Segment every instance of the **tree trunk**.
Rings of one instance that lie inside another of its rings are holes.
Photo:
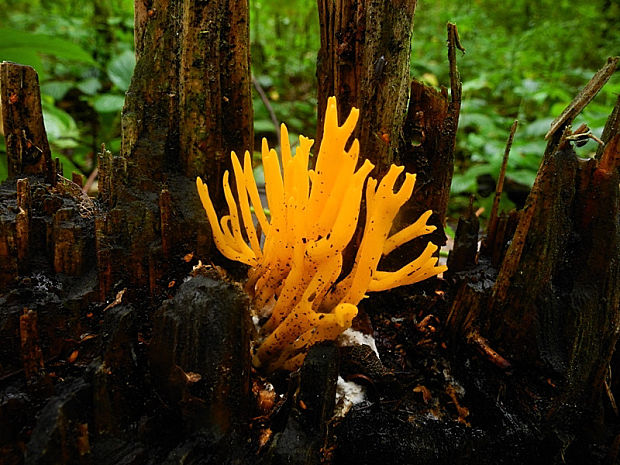
[[[198,6],[190,2],[172,1],[136,1],[135,14],[136,68],[127,95],[122,117],[122,147],[120,157],[103,150],[101,157],[100,194],[107,209],[97,224],[97,249],[102,297],[107,296],[115,282],[130,273],[132,285],[146,287],[152,294],[167,285],[166,276],[175,258],[195,251],[203,257],[213,253],[204,212],[194,193],[193,179],[200,175],[211,185],[215,204],[224,206],[221,184],[222,173],[229,167],[230,151],[252,150],[253,122],[249,60],[249,22],[247,1],[222,0]]]
[[[338,101],[339,120],[343,122],[353,106],[360,110],[360,119],[353,134],[359,140],[362,157],[368,159],[376,166],[375,175],[381,177],[395,159],[404,122],[409,80],[411,37],[416,0],[401,0],[390,3],[379,1],[318,1],[321,30],[321,46],[318,59],[317,74],[318,79],[317,146],[322,138],[324,112],[329,96],[336,96]]]

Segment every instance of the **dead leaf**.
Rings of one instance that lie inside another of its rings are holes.
[[[118,305],[122,302],[122,298],[127,289],[128,288],[125,288],[118,292],[113,302],[112,302],[103,309],[104,312]]]

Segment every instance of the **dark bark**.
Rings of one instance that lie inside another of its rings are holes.
[[[249,404],[250,328],[249,299],[237,286],[214,279],[198,275],[182,285],[173,299],[164,302],[154,318],[153,342],[150,348],[151,365],[156,384],[167,401],[179,407],[190,430],[204,428],[210,430],[215,437],[243,433],[249,420]]]
[[[411,37],[416,0],[399,0],[395,2],[369,1],[318,1],[321,29],[321,46],[318,57],[317,74],[318,80],[317,147],[322,137],[324,113],[329,96],[336,96],[338,100],[339,120],[343,122],[353,106],[360,109],[360,118],[353,136],[359,138],[361,155],[375,164],[374,177],[383,175],[395,159],[405,117],[408,92]]]
[[[564,434],[572,434],[585,416],[592,422],[601,424],[601,402],[605,387],[605,378],[619,333],[620,311],[620,207],[617,135],[611,136],[600,160],[579,160],[571,147],[571,132],[565,128],[563,133],[556,132],[550,140],[535,182],[503,258],[498,261],[509,236],[498,227],[480,257],[485,262],[499,263],[498,274],[492,288],[463,285],[455,297],[447,328],[469,339],[479,331],[501,355],[524,370],[514,388],[529,376],[548,376],[557,387],[546,414],[546,420]],[[574,114],[562,121],[566,127]],[[525,400],[522,409],[529,409]]]
[[[440,92],[409,78],[410,60],[410,45],[416,1],[400,0],[396,8],[392,2],[318,2],[321,27],[321,45],[317,64],[318,99],[317,144],[321,141],[324,112],[328,97],[335,95],[338,99],[339,120],[343,122],[353,106],[360,109],[360,119],[353,136],[359,139],[361,159],[368,159],[376,165],[372,176],[380,179],[392,163],[404,165],[406,170],[418,175],[413,196],[400,211],[395,221],[395,230],[409,224],[430,208],[434,213],[429,222],[438,228],[425,239],[444,246],[446,240],[443,229],[453,170],[453,155],[460,108],[460,81],[456,67],[456,49],[461,48],[455,26],[448,24],[448,50],[451,80],[451,98],[444,89]],[[408,258],[424,248],[417,240],[410,244],[400,248],[389,257],[387,267],[405,264]]]
[[[43,175],[48,182],[54,184],[56,180],[54,168],[52,162],[51,153],[43,123],[38,77],[35,70],[31,67],[3,61],[0,65],[0,106],[8,159],[8,173],[10,178],[25,175]]]
[[[102,297],[109,294],[112,284],[126,277],[133,285],[145,287],[152,293],[162,288],[173,257],[179,258],[187,253],[196,252],[205,258],[213,252],[204,213],[195,193],[194,180],[199,174],[209,185],[216,205],[223,206],[224,202],[221,181],[224,170],[228,168],[230,151],[252,150],[253,132],[249,61],[248,1],[224,0],[196,5],[192,2],[162,1],[149,2],[137,0],[135,11],[136,32],[135,37],[137,64],[127,96],[122,118],[122,150],[118,157],[103,150],[100,159],[100,195],[107,209],[97,223],[97,249]]]

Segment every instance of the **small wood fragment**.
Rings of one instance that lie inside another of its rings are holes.
[[[160,221],[161,235],[162,251],[165,258],[169,258],[172,247],[173,235],[171,230],[172,226],[172,201],[170,193],[168,189],[163,189],[160,194],[159,199]]]
[[[571,123],[576,116],[583,110],[598,93],[611,77],[615,71],[619,61],[620,57],[610,57],[607,62],[592,78],[560,115],[551,123],[551,127],[545,136],[545,140],[549,140],[554,134]]]
[[[515,120],[511,127],[509,137],[506,146],[500,171],[497,182],[494,200],[490,214],[487,229],[487,241],[493,243],[494,241],[497,225],[499,206],[501,198],[507,165],[508,160],[514,137],[518,124],[518,120]]]
[[[83,188],[84,178],[85,177],[81,174],[76,172],[72,172],[72,182],[81,188]]]
[[[489,342],[476,331],[473,331],[467,338],[468,342],[474,345],[479,351],[483,355],[492,363],[505,371],[511,367],[511,363],[507,360],[489,345]]]
[[[118,292],[114,300],[103,309],[103,313],[104,312],[116,306],[121,304],[123,296],[127,290],[127,288],[124,288]]]
[[[19,211],[16,216],[16,239],[18,266],[20,272],[24,272],[27,267],[27,263],[30,252],[30,245],[29,241],[30,233],[30,220],[31,198],[30,184],[28,178],[17,180],[17,203]]]

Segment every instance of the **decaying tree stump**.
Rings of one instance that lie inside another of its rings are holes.
[[[3,109],[2,114],[2,126],[4,130],[8,159],[8,174],[10,178],[19,174],[30,175],[43,175],[49,183],[54,184],[56,179],[52,163],[51,153],[43,123],[38,78],[34,69],[26,66],[16,66],[6,63],[0,68],[2,87],[0,93],[0,105]]]
[[[473,342],[482,335],[498,353],[487,353],[500,367],[505,356],[515,368],[515,378],[510,388],[520,391],[523,412],[531,413],[531,400],[524,386],[545,376],[554,390],[548,406],[536,413],[552,425],[557,435],[569,443],[584,430],[583,421],[588,418],[585,429],[603,423],[602,400],[611,359],[620,331],[620,207],[618,146],[612,141],[619,139],[617,128],[615,135],[609,135],[600,160],[582,160],[577,158],[570,143],[572,115],[565,117],[551,137],[534,184],[503,259],[497,268],[497,276],[492,286],[477,289],[465,280],[455,298],[448,323],[448,330],[456,332]],[[494,262],[494,250],[503,248],[507,238],[495,231],[478,259],[482,268]],[[598,86],[586,96],[588,102],[606,81],[598,80],[596,75],[586,89]],[[610,74],[619,61],[615,57],[603,70]],[[569,107],[585,106],[582,92]],[[614,110],[608,124],[614,126]]]
[[[198,5],[185,2],[136,1],[135,16],[136,69],[128,91],[122,117],[122,147],[120,156],[103,150],[100,159],[100,196],[104,204],[104,211],[97,224],[97,251],[102,299],[108,295],[117,281],[131,276],[131,284],[156,292],[167,284],[165,277],[175,260],[188,253],[196,252],[202,256],[212,253],[208,224],[195,192],[193,181],[200,174],[211,186],[216,205],[224,206],[221,184],[222,173],[229,167],[230,150],[240,153],[253,147],[253,120],[249,63],[249,26],[247,1],[222,0]]]
[[[367,345],[313,347],[299,373],[277,373],[266,379],[250,367],[251,326],[246,295],[222,270],[197,263],[217,258],[193,181],[198,174],[206,180],[216,204],[222,206],[221,179],[231,152],[253,148],[247,1],[175,2],[136,0],[135,37],[137,64],[122,115],[122,151],[115,155],[103,149],[99,159],[99,196],[95,201],[82,194],[79,177],[64,179],[52,159],[43,126],[36,74],[31,68],[11,63],[0,64],[0,107],[9,160],[9,176],[0,189],[0,464],[82,463],[87,464],[318,463],[426,463],[614,463],[619,453],[620,424],[613,414],[620,391],[620,356],[612,358],[620,330],[619,99],[602,136],[603,143],[593,160],[578,159],[570,145],[588,135],[568,126],[613,73],[619,59],[611,59],[552,126],[538,176],[523,211],[500,215],[495,208],[479,251],[479,224],[473,204],[459,224],[445,279],[427,283],[423,293],[401,291],[368,298],[355,326],[375,335],[380,357]],[[329,95],[338,95],[341,119],[355,106],[362,111],[356,133],[364,156],[376,164],[376,177],[394,162],[417,174],[417,188],[399,219],[408,225],[428,208],[434,210],[432,241],[441,245],[453,165],[453,154],[461,97],[455,54],[461,47],[455,25],[448,24],[449,90],[438,91],[409,78],[409,59],[415,0],[357,2],[319,1],[321,36],[318,70],[319,121]],[[365,387],[367,397],[343,418],[333,417],[338,375]]]

